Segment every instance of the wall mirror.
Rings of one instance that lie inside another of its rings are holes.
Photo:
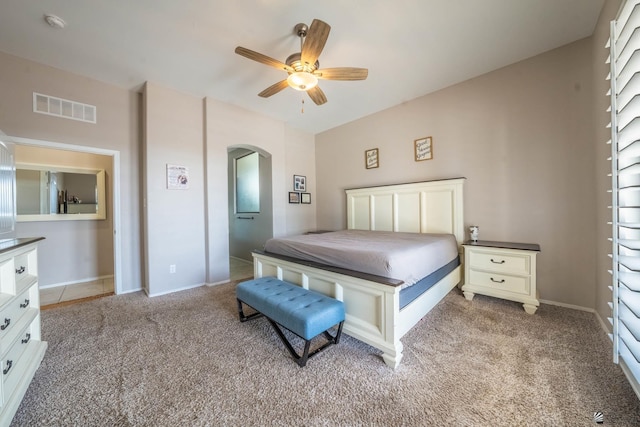
[[[106,219],[105,176],[104,170],[59,167],[47,165],[16,163],[16,217],[18,222],[40,221],[75,220],[101,220]]]

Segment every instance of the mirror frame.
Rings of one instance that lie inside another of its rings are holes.
[[[47,171],[67,173],[96,174],[97,190],[97,212],[93,214],[78,213],[78,214],[18,214],[16,211],[16,222],[52,221],[85,220],[106,220],[106,209],[105,170],[101,169],[73,168],[42,164],[20,163],[15,163],[15,169]]]

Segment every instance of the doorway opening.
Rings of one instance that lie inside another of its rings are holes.
[[[27,152],[34,156],[41,155],[50,156],[43,159],[33,158],[31,162],[44,164],[51,163],[53,158],[61,156],[61,164],[71,155],[97,162],[102,162],[106,171],[106,202],[107,216],[106,220],[94,220],[82,221],[46,218],[41,221],[21,222],[19,218],[16,224],[16,237],[39,235],[45,238],[39,246],[39,268],[48,281],[43,280],[40,284],[41,305],[53,304],[69,300],[78,300],[94,296],[122,292],[121,260],[120,221],[119,187],[120,161],[118,151],[17,137],[10,137],[16,148],[16,162],[21,160],[17,156],[20,151]]]
[[[228,189],[229,241],[229,262],[230,280],[236,280],[253,277],[253,264],[251,252],[256,249],[262,249],[267,240],[273,237],[272,167],[270,154],[255,146],[228,146]]]

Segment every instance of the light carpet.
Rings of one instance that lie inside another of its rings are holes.
[[[543,304],[535,315],[527,315],[520,304],[481,296],[469,303],[456,288],[404,337],[404,358],[396,371],[382,363],[380,351],[344,334],[341,342],[310,360],[304,369],[297,366],[264,318],[240,324],[236,312],[235,282],[150,298],[141,293],[113,296],[75,305],[42,311],[42,335],[50,347],[13,421],[13,426],[292,426],[583,426],[594,425],[593,412],[604,412],[604,425],[640,426],[640,404],[619,367],[611,362],[611,344],[593,314]]]

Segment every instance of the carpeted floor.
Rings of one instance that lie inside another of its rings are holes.
[[[344,334],[340,343],[310,360],[305,368],[298,368],[264,318],[242,324],[237,319],[234,283],[205,287],[150,299],[141,293],[115,296],[42,312],[42,332],[50,347],[14,419],[13,426],[279,426],[369,426],[594,426],[593,412],[604,412],[604,425],[640,426],[640,403],[619,368],[611,362],[611,344],[592,314],[543,304],[534,316],[527,315],[519,304],[481,296],[468,303],[456,288],[404,337],[404,358],[398,370],[389,369],[381,360],[379,351]]]

